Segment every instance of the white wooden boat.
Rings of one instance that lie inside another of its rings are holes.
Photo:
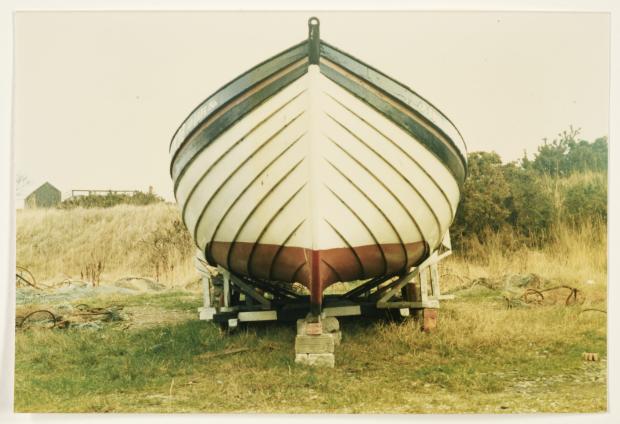
[[[257,281],[300,282],[309,288],[315,312],[321,306],[323,289],[335,282],[401,274],[425,259],[440,245],[453,219],[466,173],[466,148],[460,133],[447,117],[411,89],[319,39],[319,20],[310,18],[308,40],[294,46],[247,71],[209,97],[193,111],[174,134],[171,144],[171,174],[184,222],[209,263]]]

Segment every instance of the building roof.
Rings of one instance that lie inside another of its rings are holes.
[[[42,184],[41,185],[26,196],[26,199],[30,197],[42,189],[46,187],[49,187],[55,190],[60,193],[60,190],[54,186],[50,183],[48,182],[46,182]]]

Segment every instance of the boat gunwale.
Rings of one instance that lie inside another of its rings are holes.
[[[441,163],[451,173],[461,190],[466,177],[467,169],[467,163],[463,156],[448,136],[425,117],[378,87],[371,82],[357,76],[338,64],[327,59],[321,64],[325,76],[387,119],[402,130],[409,134]],[[352,76],[344,74],[334,67],[339,67]],[[382,110],[378,103],[389,111]],[[335,73],[340,79],[334,78]],[[347,85],[343,84],[342,80],[346,81]],[[372,90],[363,86],[368,85]]]
[[[287,54],[299,49],[301,54],[308,41],[304,40],[274,55],[255,65],[220,87],[197,105],[193,109],[176,129],[171,139],[169,146],[169,153],[173,155],[172,163],[176,154],[185,143],[202,124],[212,115],[249,89],[267,79],[274,74],[307,55],[307,51],[299,56],[293,55],[290,59],[262,78],[256,80],[253,76],[259,73]],[[177,136],[181,130],[201,108],[217,97],[222,95],[232,88],[243,79],[248,79],[248,83],[237,90],[234,90],[225,102],[220,103],[206,114],[201,121],[188,131],[184,138],[174,146]]]
[[[326,42],[321,39],[321,57],[341,67],[402,106],[444,136],[446,140],[438,139],[440,145],[449,145],[456,150],[450,154],[456,153],[462,164],[462,172],[457,172],[453,169],[454,163],[450,164],[440,154],[438,159],[450,170],[461,188],[467,173],[467,147],[459,131],[449,118],[430,102],[405,85],[373,67]],[[248,81],[247,86],[241,86],[228,96],[228,101],[219,105],[208,112],[200,122],[195,123],[194,128],[189,129],[185,137],[178,145],[172,155],[170,166],[170,173],[175,181],[175,192],[186,167],[190,164],[191,160],[184,164],[184,168],[175,175],[173,168],[181,151],[200,129],[209,118],[245,93],[297,61],[301,61],[304,57],[308,57],[307,41],[303,41],[260,63],[223,86],[198,105],[179,127],[173,136],[171,143],[171,148],[180,130],[198,110],[210,101],[232,87],[245,77]],[[405,93],[414,96],[445,119],[459,135],[463,148],[462,150],[451,137],[427,116],[399,98],[399,94]],[[381,84],[381,80],[371,81],[339,60],[337,56],[330,54],[329,49],[353,62],[358,66],[372,71],[377,76],[386,80],[402,89],[404,93],[396,93],[389,91]],[[263,78],[255,81],[251,78],[251,74],[259,72],[285,55],[297,49],[301,50]],[[198,154],[230,126],[228,125],[216,134],[198,151],[193,154]],[[240,114],[237,120],[248,114],[262,103],[260,103]],[[377,111],[383,113],[365,99],[357,96],[361,100]],[[411,129],[399,123],[394,122],[406,132],[411,133]],[[426,143],[422,142],[429,151],[436,153]],[[310,63],[307,63],[303,73],[299,77],[304,76]],[[306,47],[306,54],[299,54]],[[327,74],[320,72],[328,78]],[[278,91],[285,88],[281,87]]]
[[[206,118],[201,122],[196,125],[196,127],[177,149],[173,155],[170,164],[170,174],[174,182],[174,188],[175,196],[182,177],[188,168],[197,156],[224,132],[231,127],[241,118],[247,115],[276,94],[306,74],[308,69],[308,64],[302,57],[295,62],[290,63],[286,66],[271,74],[264,79],[257,82],[246,90],[244,90],[230,100],[226,105],[222,105],[215,113],[238,100],[246,92],[260,85],[288,67],[292,66],[299,62],[300,64],[292,68],[288,73],[284,74],[248,97],[225,112],[210,124],[206,126],[203,125],[213,114]],[[208,140],[204,141],[202,146],[197,150],[193,152],[183,152],[191,147],[191,143],[200,130],[208,131],[213,128],[226,118],[231,121],[215,129]],[[178,161],[186,155],[190,155],[189,159],[184,162],[178,171],[175,171]],[[235,116],[236,109],[243,109],[249,102],[256,102],[253,106]],[[273,89],[273,87],[278,86],[276,91],[256,101],[256,96],[261,97],[262,93]],[[285,84],[281,85],[284,80]],[[231,115],[233,118],[229,119]]]
[[[439,131],[451,142],[461,157],[466,169],[468,151],[467,146],[462,135],[454,123],[438,108],[431,102],[416,92],[408,86],[393,78],[383,72],[350,54],[336,47],[325,41],[321,40],[321,56],[345,69],[365,81],[370,85],[375,87],[382,91],[411,111],[416,115],[422,118]],[[361,73],[356,71],[346,64],[341,61],[335,56],[328,54],[324,54],[324,46],[354,62],[359,66],[371,71],[377,76],[386,80],[398,86],[404,93],[411,94],[424,103],[446,120],[449,125],[455,130],[459,137],[462,144],[462,148],[458,146],[454,139],[443,130],[440,125],[434,122],[428,117],[421,112],[402,100],[398,95],[403,93],[394,93],[387,89],[381,80],[377,81],[373,81],[366,77]]]

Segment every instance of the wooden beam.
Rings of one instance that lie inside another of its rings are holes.
[[[428,263],[432,260],[432,256],[427,258],[424,262],[417,267],[413,268],[411,272],[399,278],[385,294],[381,297],[377,303],[377,308],[386,308],[392,306],[386,306],[390,303],[389,300],[414,278],[422,271],[426,269]],[[424,291],[422,294],[422,301],[424,304],[425,296]]]
[[[267,309],[271,308],[271,302],[263,296],[257,293],[255,289],[244,282],[239,278],[233,274],[229,274],[233,284],[240,288],[242,292],[258,302],[262,307]]]

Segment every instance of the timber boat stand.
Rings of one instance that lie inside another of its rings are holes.
[[[228,332],[236,329],[241,322],[275,321],[297,322],[297,334],[295,346],[296,362],[311,365],[334,367],[334,348],[340,343],[341,334],[337,317],[357,316],[374,317],[405,317],[413,315],[420,323],[423,331],[430,332],[437,324],[437,312],[439,301],[453,298],[440,295],[438,263],[451,253],[451,249],[436,250],[423,262],[405,274],[371,279],[343,294],[324,295],[322,314],[318,317],[311,317],[309,296],[294,291],[288,286],[252,279],[234,274],[221,267],[215,268],[209,267],[199,252],[196,258],[196,268],[202,274],[204,306],[198,309],[201,320],[213,321]]]

